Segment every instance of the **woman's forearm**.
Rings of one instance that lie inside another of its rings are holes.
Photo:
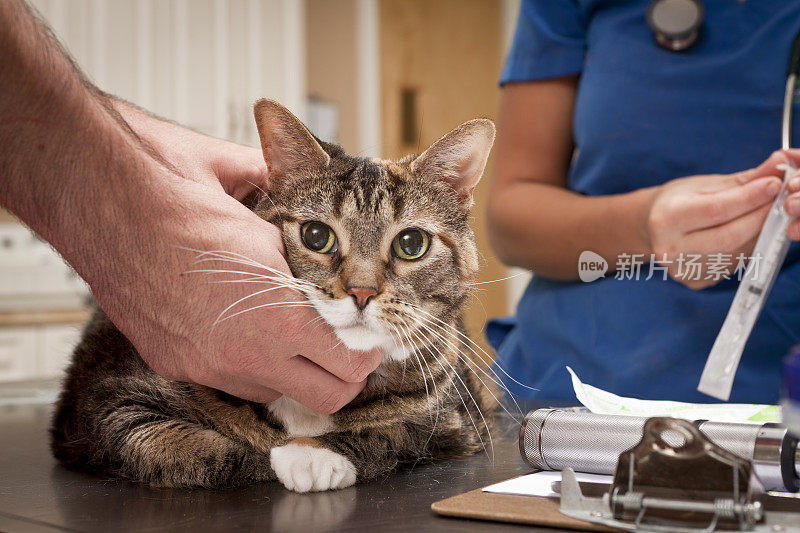
[[[590,250],[602,256],[613,271],[619,254],[644,254],[648,260],[651,249],[647,231],[647,217],[657,189],[653,188],[643,189],[624,194],[595,197],[587,197],[557,186],[521,180],[506,185],[500,190],[493,191],[488,208],[490,237],[496,253],[507,264],[532,270],[537,274],[553,279],[564,280],[578,280],[578,260],[582,251]]]

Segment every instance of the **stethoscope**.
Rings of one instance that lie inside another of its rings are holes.
[[[705,13],[703,5],[699,0],[653,0],[648,7],[646,15],[646,21],[653,33],[656,41],[661,47],[671,51],[678,52],[688,49],[694,44],[698,37]],[[782,147],[785,151],[791,147],[791,132],[793,100],[800,68],[800,31],[793,41],[787,70],[782,119]]]

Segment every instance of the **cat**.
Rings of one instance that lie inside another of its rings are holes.
[[[461,317],[478,269],[478,253],[468,219],[474,189],[482,174],[494,140],[495,126],[487,119],[469,120],[434,143],[420,155],[394,161],[352,157],[339,146],[320,141],[291,113],[275,101],[259,100],[253,108],[270,179],[253,211],[282,230],[287,261],[300,289],[349,349],[383,348],[383,361],[355,400],[333,415],[321,415],[284,396],[267,405],[245,401],[208,387],[163,379],[145,364],[129,341],[99,309],[86,326],[67,373],[51,427],[52,452],[65,467],[165,487],[223,487],[274,480],[297,492],[339,489],[418,462],[467,456],[486,449],[499,396],[486,354],[466,337]],[[224,253],[212,253],[210,259],[235,262],[243,260]]]

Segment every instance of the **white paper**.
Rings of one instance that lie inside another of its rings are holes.
[[[574,390],[578,400],[593,413],[600,414],[623,415],[644,417],[667,416],[692,420],[709,420],[723,422],[756,423],[781,422],[781,411],[780,406],[748,404],[695,404],[670,401],[653,401],[622,397],[582,383],[573,370],[567,367],[572,379]]]
[[[525,475],[495,484],[481,489],[485,492],[516,495],[533,496],[555,498],[561,496],[553,490],[554,483],[561,481],[561,471],[542,471],[536,473]],[[576,477],[578,482],[587,482],[594,483],[611,484],[612,480],[612,476],[576,472]]]

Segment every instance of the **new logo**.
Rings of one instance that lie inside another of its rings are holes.
[[[604,277],[608,269],[608,262],[602,257],[596,253],[588,250],[582,252],[579,257],[578,266],[578,270],[579,278],[584,282],[591,282]]]

